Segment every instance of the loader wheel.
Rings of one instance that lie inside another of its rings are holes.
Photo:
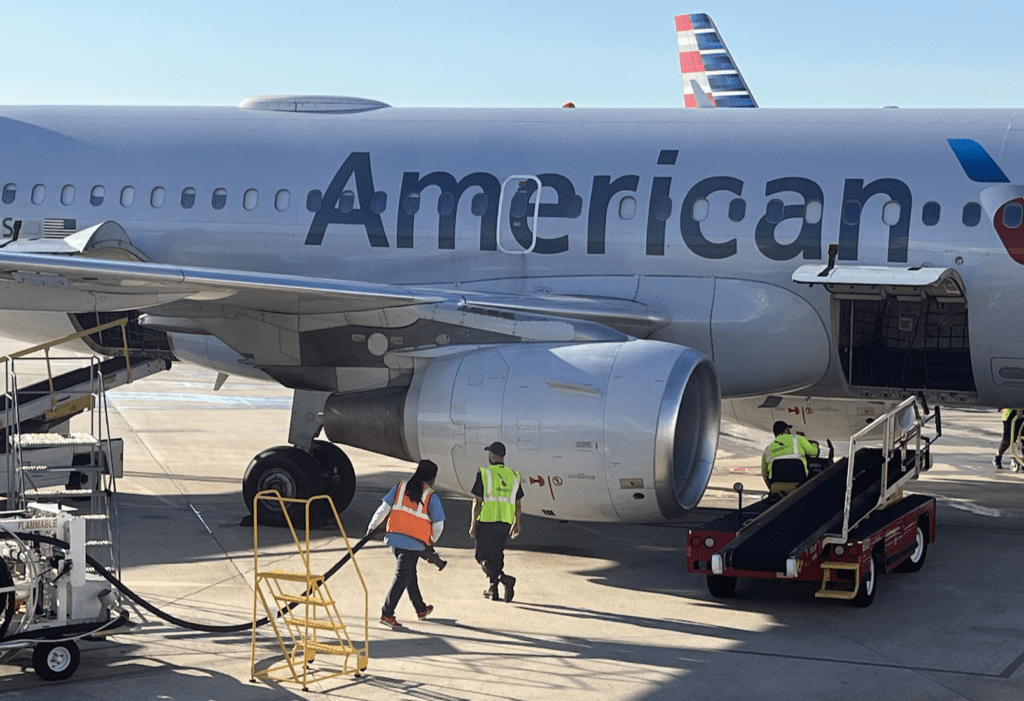
[[[898,565],[893,571],[898,572],[916,572],[922,568],[927,554],[928,542],[924,530],[924,524],[918,523],[915,536],[915,549],[908,558]]]
[[[738,579],[737,577],[726,576],[722,575],[707,575],[707,584],[709,593],[716,598],[732,598],[734,595]]]
[[[34,649],[32,659],[34,671],[43,679],[47,681],[57,681],[70,678],[76,670],[80,661],[80,652],[78,646],[73,640],[49,643],[45,642],[38,643]]]
[[[861,578],[858,590],[851,603],[854,607],[866,608],[873,603],[877,587],[877,576],[874,556],[869,559],[869,567],[867,575]]]

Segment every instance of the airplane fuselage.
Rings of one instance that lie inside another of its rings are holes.
[[[827,261],[829,244],[838,244],[835,265],[953,268],[963,281],[969,324],[970,369],[974,385],[943,390],[949,402],[996,406],[1024,403],[1024,371],[997,372],[997,368],[1024,366],[1024,334],[1007,322],[1021,315],[1021,267],[993,226],[993,212],[981,211],[981,193],[992,184],[971,181],[947,140],[968,138],[980,144],[1014,181],[1024,148],[1024,113],[995,110],[471,110],[382,108],[347,114],[290,113],[229,108],[79,108],[21,107],[0,110],[0,231],[8,241],[20,221],[22,238],[31,227],[74,230],[114,220],[130,234],[132,244],[153,262],[519,295],[545,294],[633,300],[671,319],[648,336],[692,347],[714,359],[725,397],[794,391],[817,396],[850,396],[850,370],[840,363],[839,320],[828,290],[794,284],[791,274],[802,264]]]

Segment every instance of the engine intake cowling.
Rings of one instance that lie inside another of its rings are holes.
[[[525,496],[523,507],[529,513],[567,519],[643,522],[676,517],[699,502],[710,477],[717,446],[720,417],[720,397],[717,376],[710,360],[695,350],[657,341],[632,341],[565,345],[522,344],[494,346],[432,359],[427,367],[416,372],[405,402],[403,438],[411,459],[430,458],[441,466],[443,479],[454,477],[467,493],[486,457],[483,448],[496,439],[507,444],[507,463],[522,474]]]

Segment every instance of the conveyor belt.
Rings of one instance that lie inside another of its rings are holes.
[[[90,366],[74,369],[53,377],[53,394],[59,398],[63,395],[84,395],[91,391],[90,385],[99,372],[104,377],[104,389],[109,390],[129,383],[125,358],[120,356],[106,359],[94,367]],[[16,403],[21,424],[20,433],[43,432],[64,421],[68,416],[47,420],[44,415],[51,407],[51,390],[49,380],[43,380],[18,389]],[[166,360],[133,356],[130,360],[133,381],[170,367]],[[5,414],[12,404],[12,398],[4,393],[0,398],[0,415]],[[0,440],[0,453],[6,452],[6,445]]]
[[[848,461],[843,458],[767,510],[759,517],[742,528],[737,537],[721,550],[727,566],[738,569],[769,572],[785,572],[787,558],[827,533],[840,533],[842,526]],[[864,448],[857,451],[851,505],[850,524],[856,523],[876,508],[879,496],[883,457],[881,449]],[[889,462],[886,472],[887,484],[891,486],[907,475],[898,452]],[[907,451],[907,465],[914,459],[914,451]]]

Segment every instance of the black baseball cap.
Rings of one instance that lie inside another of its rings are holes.
[[[485,451],[491,452],[499,457],[504,457],[506,454],[506,448],[503,443],[499,442],[495,442],[485,448]]]
[[[776,421],[773,426],[773,433],[777,436],[781,434],[786,430],[793,427],[791,425],[783,421]]]

